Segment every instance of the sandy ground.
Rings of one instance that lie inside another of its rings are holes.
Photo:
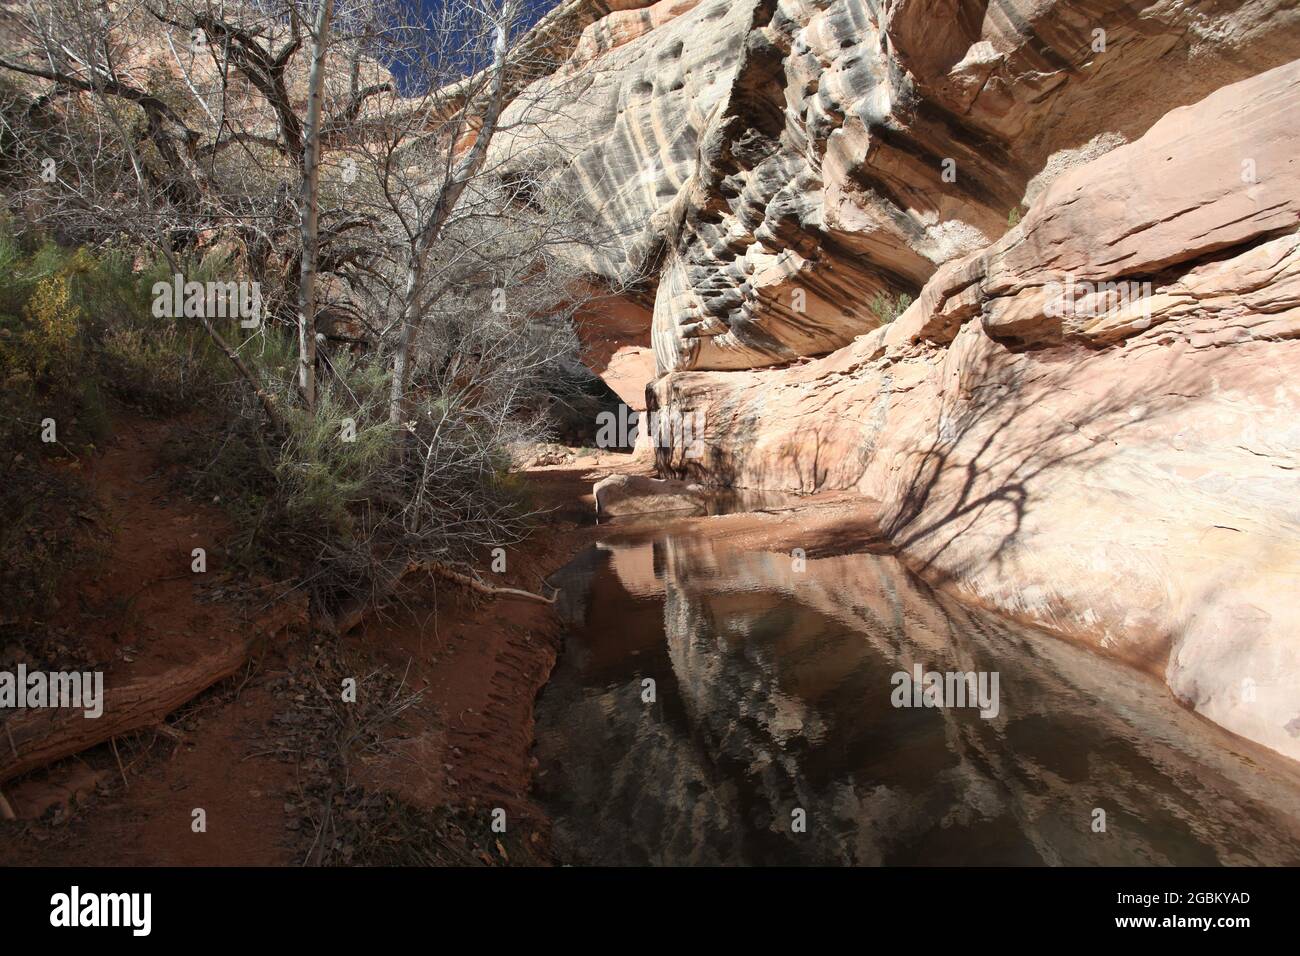
[[[286,706],[286,677],[321,648],[314,645],[305,625],[257,649],[246,668],[220,682],[152,728],[120,737],[3,785],[19,821],[0,823],[0,865],[283,865],[303,862],[302,764],[273,753]],[[454,807],[469,820],[505,809],[514,852],[502,844],[484,862],[548,862],[547,823],[529,801],[533,702],[554,662],[561,632],[551,606],[513,598],[485,598],[453,585],[429,581],[418,584],[403,604],[368,619],[331,652],[348,660],[359,673],[382,668],[400,676],[404,692],[420,692],[417,702],[399,715],[383,748],[360,754],[350,766],[351,781],[422,808]],[[224,573],[212,541],[228,526],[219,508],[172,493],[157,457],[167,426],[141,419],[122,425],[85,472],[106,513],[107,559],[65,581],[57,626],[83,639],[86,657],[105,670],[105,685],[156,673],[216,642],[244,640],[260,607]],[[539,592],[542,580],[593,538],[591,483],[616,470],[630,470],[626,456],[591,456],[524,472],[539,506],[550,511],[529,541],[507,554],[507,570],[491,582]],[[193,547],[209,547],[209,571],[198,585],[189,567]],[[206,833],[193,829],[195,809],[206,814]]]

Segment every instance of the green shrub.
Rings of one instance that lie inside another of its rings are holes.
[[[873,299],[870,307],[879,319],[881,324],[887,324],[893,321],[907,309],[913,301],[911,296],[907,294],[899,294],[896,300],[884,292],[879,292]]]
[[[100,441],[109,428],[108,397],[159,413],[205,408],[210,414],[185,419],[164,456],[185,466],[187,488],[221,500],[236,528],[225,550],[234,564],[301,581],[317,605],[329,611],[361,599],[390,594],[408,566],[429,561],[471,563],[489,547],[510,546],[527,532],[529,509],[524,487],[512,472],[508,447],[535,430],[513,374],[487,389],[480,368],[441,379],[426,370],[409,398],[408,421],[397,427],[388,423],[389,356],[376,352],[355,358],[331,349],[319,372],[316,409],[306,412],[293,385],[298,349],[294,330],[270,326],[248,334],[233,318],[220,330],[237,349],[259,387],[275,396],[285,429],[271,429],[257,400],[194,318],[157,318],[152,309],[152,286],[171,277],[172,267],[125,248],[66,250],[48,243],[25,245],[0,225],[0,472],[0,481],[19,450],[34,473],[39,455],[71,453]],[[190,281],[223,280],[230,272],[230,254],[212,250],[200,261],[180,265]],[[18,526],[31,517],[29,484],[0,517]],[[38,602],[48,589],[39,583],[54,563],[46,561],[20,586]],[[59,444],[42,445],[38,427],[45,416],[57,419]],[[10,536],[0,543],[6,557],[21,552],[25,538]],[[488,353],[457,341],[446,343],[448,355]],[[495,348],[504,329],[482,335]],[[497,372],[509,366],[505,358],[497,358]]]
[[[230,378],[228,361],[193,319],[156,318],[152,312],[152,286],[170,275],[170,267],[160,259],[137,268],[138,254],[128,248],[66,250],[47,242],[25,252],[22,243],[0,222],[0,388],[16,394],[30,389],[40,394],[42,409],[63,421],[78,417],[87,401],[95,401],[90,418],[103,419],[99,385],[119,400],[159,413],[194,407],[215,396],[220,385]],[[220,278],[229,268],[228,254],[211,253],[185,270],[187,275],[199,281]],[[18,404],[30,407],[31,397],[24,394]]]
[[[372,493],[378,490],[380,475],[392,465],[393,432],[373,394],[359,408],[342,387],[328,382],[318,393],[315,415],[298,410],[289,416],[290,431],[281,447],[275,473],[287,520],[295,527],[309,526],[340,539],[350,538],[356,531],[356,509],[369,501]]]
[[[74,303],[69,279],[65,274],[58,273],[39,280],[22,310],[26,322],[12,358],[12,364],[24,366],[34,380],[40,385],[62,389],[71,384],[81,370],[81,360],[84,344],[80,334],[81,309]]]

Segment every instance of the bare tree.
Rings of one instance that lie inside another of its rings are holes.
[[[487,71],[485,89],[464,92],[462,106],[450,131],[444,133],[442,147],[446,151],[450,169],[437,186],[430,203],[415,203],[417,218],[409,237],[409,252],[402,298],[400,330],[394,356],[390,403],[390,423],[397,424],[401,421],[409,378],[412,347],[419,333],[423,313],[420,300],[428,257],[468,183],[482,168],[504,104],[509,56],[509,37],[519,6],[518,0],[501,0],[492,23],[492,62]],[[469,134],[471,112],[477,108],[480,114],[472,132],[473,142],[464,155],[452,163],[463,136]]]
[[[72,241],[119,241],[152,247],[177,274],[193,255],[223,243],[263,291],[264,325],[248,333],[199,316],[213,340],[245,379],[279,438],[274,469],[285,511],[295,513],[294,547],[311,551],[311,578],[351,600],[383,597],[413,564],[468,562],[474,549],[519,539],[528,513],[500,485],[509,446],[544,438],[557,370],[577,357],[573,317],[593,286],[583,264],[610,241],[591,197],[552,189],[549,172],[585,143],[576,102],[581,73],[559,68],[573,40],[552,22],[540,40],[525,30],[520,0],[450,0],[422,13],[388,0],[324,0],[316,7],[293,0],[141,0],[106,6],[98,0],[31,0],[19,31],[0,41],[0,74],[17,84],[4,112],[22,179],[48,154],[59,157],[59,179],[8,190],[10,206]],[[256,359],[273,338],[297,340],[297,364],[293,374]],[[363,454],[339,445],[336,426],[347,418],[366,434]],[[337,493],[312,485],[318,475],[338,473]],[[337,504],[343,513],[335,525],[322,516]]]

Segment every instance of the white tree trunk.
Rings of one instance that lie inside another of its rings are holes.
[[[420,260],[416,250],[411,249],[403,291],[401,323],[397,348],[394,356],[393,373],[390,389],[389,421],[393,425],[399,425],[403,422],[404,397],[410,374],[409,365],[415,337],[419,327],[419,293],[422,282]]]
[[[320,152],[320,129],[324,95],[325,62],[328,43],[333,0],[321,0],[314,31],[309,83],[308,109],[304,133],[305,138],[300,202],[302,254],[299,293],[299,387],[308,410],[315,409],[315,395],[317,289],[316,284],[319,245],[318,206]]]

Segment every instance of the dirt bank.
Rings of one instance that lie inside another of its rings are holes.
[[[8,778],[2,786],[19,819],[0,823],[0,865],[268,865],[364,862],[550,862],[547,823],[530,803],[532,705],[555,660],[560,627],[550,606],[516,599],[488,599],[447,583],[419,580],[401,604],[382,610],[337,645],[315,640],[288,582],[249,582],[222,567],[220,540],[228,525],[218,506],[180,495],[159,454],[170,428],[163,423],[133,417],[120,421],[114,438],[90,460],[78,464],[102,510],[84,544],[98,543],[106,557],[63,580],[58,610],[33,651],[10,646],[16,656],[53,669],[69,647],[78,668],[103,670],[108,708],[124,685],[164,685],[199,656],[227,652],[240,662],[187,703],[106,735],[62,760]],[[491,583],[538,591],[544,578],[592,538],[590,484],[627,463],[625,458],[574,457],[565,464],[524,471],[539,507],[551,509],[529,541],[507,553],[504,573],[482,572]],[[358,701],[351,710],[337,701],[346,679],[356,680]],[[190,570],[196,546],[207,550],[208,571],[200,577]],[[506,834],[494,833],[489,826],[495,809],[506,811]]]

